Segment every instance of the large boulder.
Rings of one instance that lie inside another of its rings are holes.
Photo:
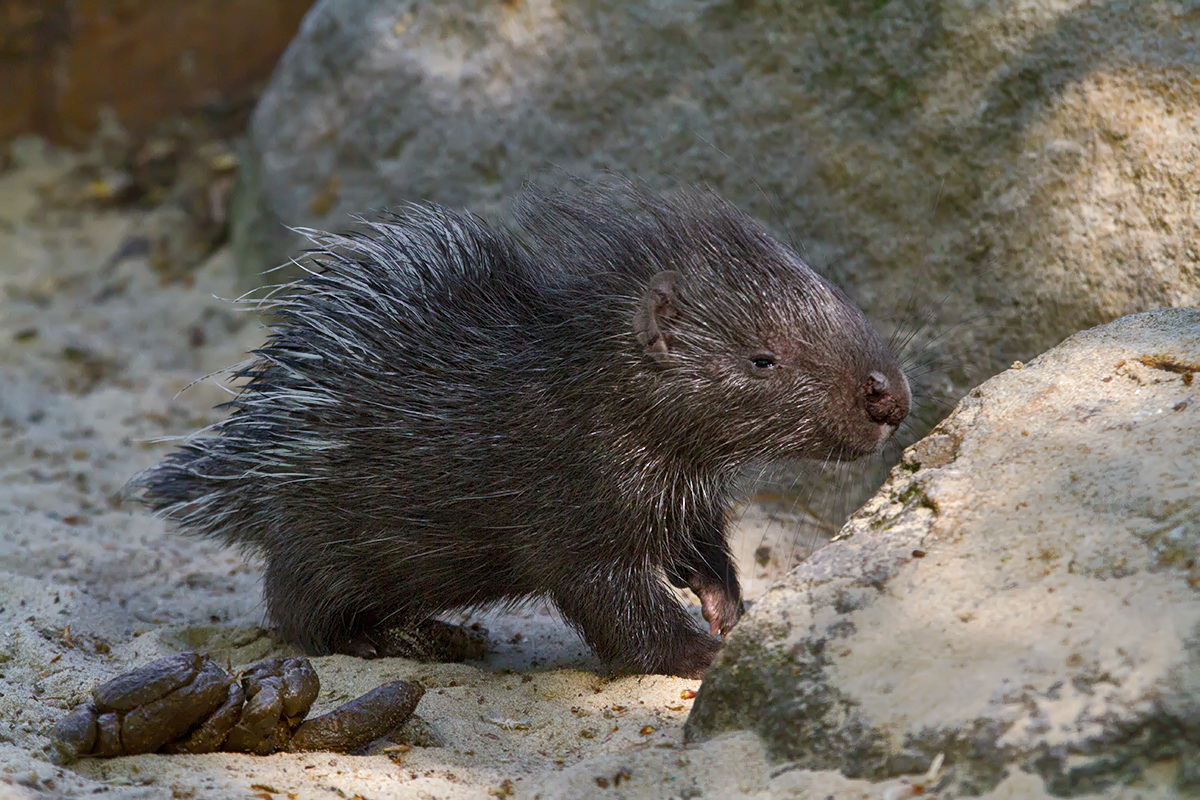
[[[838,769],[849,777],[874,779],[923,771],[940,752],[946,757],[946,797],[985,793],[1011,775],[1039,776],[1047,793],[1058,796],[1117,791],[1117,786],[1159,787],[1153,797],[1200,791],[1200,310],[1167,309],[1133,316],[1076,335],[1046,354],[995,377],[973,391],[928,437],[909,449],[883,489],[849,523],[838,538],[769,591],[735,630],[700,690],[686,729],[697,740],[740,728],[758,732],[773,758],[797,769]]]
[[[254,115],[234,236],[250,273],[285,261],[298,242],[285,226],[343,227],[353,214],[420,197],[489,213],[538,171],[553,167],[586,174],[607,166],[664,185],[704,181],[783,231],[804,239],[817,266],[825,265],[878,319],[907,314],[925,328],[915,344],[950,362],[949,391],[961,391],[1019,358],[1028,358],[1078,330],[1152,307],[1200,303],[1199,184],[1200,50],[1194,13],[1179,3],[937,0],[759,3],[736,0],[541,0],[396,3],[391,0],[320,0],[307,17]]]

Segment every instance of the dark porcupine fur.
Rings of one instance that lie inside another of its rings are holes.
[[[600,657],[617,669],[695,676],[704,673],[719,641],[697,627],[665,583],[690,587],[699,596],[713,634],[726,632],[742,614],[741,593],[725,534],[725,515],[747,464],[790,458],[853,458],[876,451],[907,413],[910,392],[896,360],[856,306],[757,223],[705,191],[683,192],[668,199],[616,179],[554,190],[529,190],[505,228],[434,205],[410,206],[357,232],[333,235],[309,231],[317,270],[273,294],[269,340],[236,374],[245,381],[225,422],[197,435],[132,482],[143,502],[191,532],[214,536],[265,554],[265,601],[280,634],[310,653],[386,654],[389,629],[417,626],[440,612],[549,597]]]

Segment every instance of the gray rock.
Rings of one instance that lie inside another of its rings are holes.
[[[704,181],[767,221],[808,241],[811,259],[830,270],[878,320],[894,313],[928,323],[913,345],[951,363],[949,388],[962,391],[1016,359],[1030,357],[1080,329],[1158,306],[1200,303],[1200,257],[1195,186],[1200,184],[1200,53],[1187,4],[1106,0],[1102,2],[929,0],[775,3],[729,0],[487,1],[322,0],[311,10],[254,115],[235,223],[235,242],[252,272],[281,263],[297,244],[284,225],[346,226],[350,215],[420,197],[490,213],[536,172],[555,166],[586,174],[604,166],[641,176],[657,185]]]
[[[738,728],[758,731],[774,758],[794,768],[839,769],[848,776],[875,779],[922,771],[938,753],[946,754],[945,797],[985,793],[1011,772],[1035,773],[1052,795],[1071,796],[1135,784],[1170,792],[1200,792],[1200,310],[1166,309],[1137,315],[1081,333],[1026,365],[1017,365],[971,392],[929,437],[910,448],[881,491],[852,518],[837,539],[771,589],[735,630],[699,692],[686,732],[698,740]]]

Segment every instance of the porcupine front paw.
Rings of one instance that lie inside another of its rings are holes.
[[[736,625],[746,609],[739,593],[734,594],[719,585],[707,585],[693,590],[699,598],[704,619],[709,622],[711,634],[725,636]]]
[[[709,623],[711,632],[714,636],[727,634],[740,619],[745,610],[736,568],[727,549],[718,533],[710,532],[709,538],[716,541],[704,540],[698,543],[695,549],[685,553],[684,557],[667,565],[666,574],[669,581],[674,587],[690,589],[700,600],[703,616]]]
[[[740,586],[735,579],[721,581],[713,577],[694,573],[687,576],[671,576],[671,583],[678,588],[688,588],[699,598],[704,619],[709,623],[711,634],[724,636],[735,626],[745,611],[745,607],[742,600]]]

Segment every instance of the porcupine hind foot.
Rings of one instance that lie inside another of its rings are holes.
[[[363,658],[401,657],[430,662],[455,662],[483,659],[489,651],[484,629],[475,630],[430,618],[409,623],[391,618],[382,623],[375,622],[376,615],[368,612],[356,614],[339,614],[320,624],[316,615],[308,615],[304,629],[299,629],[288,621],[277,619],[280,637],[298,645],[306,654],[315,655],[338,653]],[[294,618],[303,614],[288,614]]]
[[[396,625],[381,625],[361,632],[353,643],[363,652],[357,654],[367,657],[402,657],[431,662],[454,662],[483,659],[489,651],[485,629],[474,629],[430,618],[412,624]]]
[[[363,606],[361,598],[352,594],[338,595],[336,580],[315,580],[306,575],[303,564],[293,564],[282,558],[272,557],[268,561],[264,579],[264,593],[269,615],[281,638],[296,645],[309,655],[337,653],[366,658],[403,657],[426,661],[459,661],[482,658],[489,652],[483,630],[479,632],[428,617],[429,611],[421,612],[411,609],[389,613]]]

